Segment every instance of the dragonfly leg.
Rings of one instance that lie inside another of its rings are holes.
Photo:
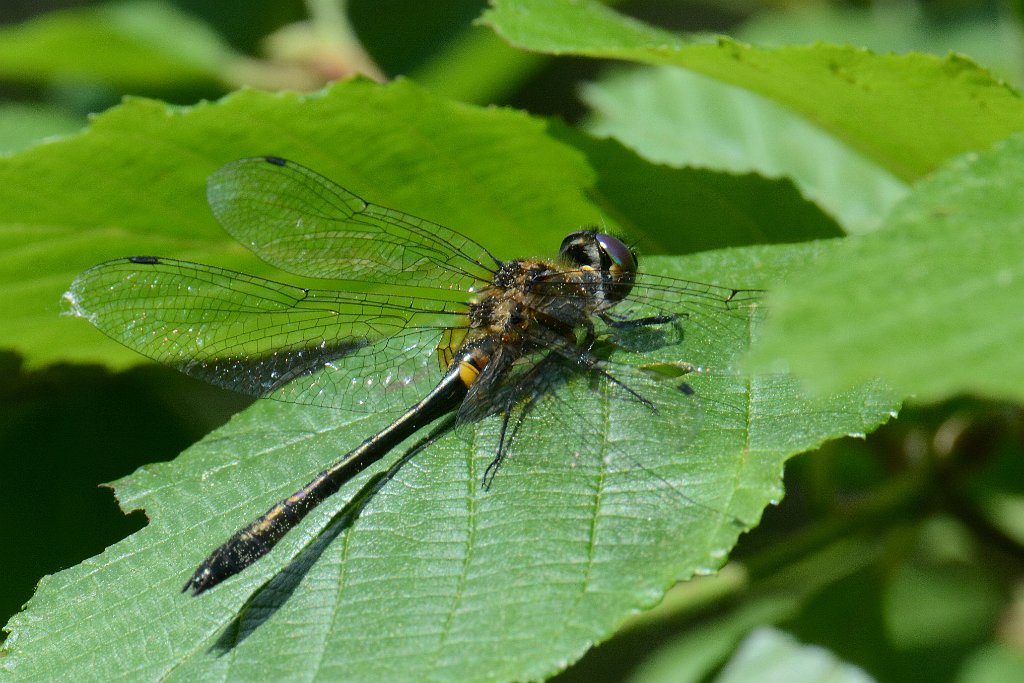
[[[519,430],[524,423],[528,413],[542,396],[541,392],[533,392],[526,398],[525,402],[513,400],[507,402],[502,415],[502,423],[499,435],[499,441],[494,458],[485,471],[483,478],[482,485],[485,490],[489,489],[498,470],[505,459],[507,446],[515,441]],[[509,427],[514,412],[516,412],[517,403],[521,403],[510,432]]]
[[[504,453],[507,431],[513,408],[513,404],[510,402],[505,405],[502,417],[502,421],[495,456],[485,470],[482,480],[482,489],[488,490],[505,456]]]

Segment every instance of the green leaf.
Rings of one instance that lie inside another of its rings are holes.
[[[0,106],[0,118],[4,122],[0,129],[0,151],[10,153],[27,147],[45,138],[75,132],[83,127],[83,121],[55,108],[33,105],[8,103]]]
[[[1015,314],[1024,298],[1024,209],[1019,189],[1024,179],[1024,136],[1018,134],[982,153],[957,158],[917,185],[877,233],[834,243],[774,295],[771,316],[757,354],[764,361],[784,357],[791,368],[819,389],[831,391],[874,377],[883,377],[902,393],[928,401],[963,392],[1021,400],[1024,394],[1019,378],[1024,376],[1024,361],[1017,342],[1024,336],[1024,318]]]
[[[482,20],[515,46],[539,52],[579,55],[682,67],[756,92],[792,110],[903,179],[912,180],[927,173],[952,156],[989,145],[1024,126],[1024,106],[1016,92],[964,57],[953,55],[941,59],[930,55],[876,55],[862,49],[824,44],[764,48],[747,45],[722,36],[710,41],[704,37],[684,38],[629,19],[592,0],[569,3],[552,3],[541,0],[494,0]]]
[[[994,71],[997,76],[1011,83],[1019,83],[1022,73],[1020,63],[1013,56],[1021,50],[1023,37],[1019,29],[1019,18],[1010,12],[989,12],[979,7],[976,12],[939,9],[930,11],[908,3],[893,3],[868,6],[817,5],[804,7],[795,12],[782,9],[759,12],[743,23],[738,37],[746,42],[777,45],[820,41],[858,45],[879,53],[920,51],[939,55],[954,52],[965,54]]]
[[[476,108],[439,99],[403,80],[386,87],[352,80],[313,95],[240,92],[215,103],[180,108],[137,98],[96,117],[84,133],[0,160],[0,285],[7,295],[0,297],[0,345],[23,353],[30,367],[59,360],[137,363],[140,357],[108,342],[94,331],[60,316],[62,295],[78,273],[96,263],[132,254],[163,255],[281,277],[234,242],[214,220],[205,200],[206,178],[223,163],[242,157],[273,153],[296,160],[369,199],[478,237],[499,256],[552,255],[567,231],[595,224],[609,230],[627,229],[643,253],[690,250],[761,241],[780,241],[801,230],[806,237],[837,233],[836,227],[813,206],[801,199],[788,182],[654,166],[612,142],[597,141],[558,125],[509,110]]]
[[[544,136],[544,123],[510,111],[476,109],[437,99],[404,81],[385,88],[354,80],[316,95],[240,92],[217,103],[181,108],[135,98],[95,118],[81,135],[0,160],[0,194],[6,207],[0,237],[3,254],[0,282],[9,293],[0,303],[11,324],[4,327],[3,345],[20,351],[34,364],[60,359],[138,361],[136,356],[112,346],[90,330],[60,317],[60,296],[79,272],[96,263],[129,254],[162,254],[265,274],[271,271],[227,235],[215,221],[206,203],[206,177],[224,163],[247,155],[276,154],[295,159],[371,199],[428,218],[442,218],[453,228],[496,235],[489,243],[503,255],[515,243],[515,253],[550,253],[570,228],[599,221],[601,215],[586,203],[581,191],[594,177],[577,152]]]
[[[97,7],[51,12],[25,23],[0,29],[0,78],[29,83],[48,82],[55,78],[112,84],[124,90],[157,89],[187,85],[215,86],[223,81],[224,68],[238,57],[211,29],[161,0],[136,0]]]
[[[418,456],[357,513],[343,507],[360,485],[354,482],[314,512],[268,556],[235,579],[196,600],[177,592],[202,556],[251,518],[391,419],[387,414],[363,416],[268,401],[258,403],[171,463],[150,466],[115,484],[123,508],[144,508],[152,521],[146,529],[80,566],[45,579],[26,611],[12,620],[4,665],[26,680],[66,675],[203,678],[309,676],[370,680],[414,678],[427,670],[444,680],[535,678],[549,675],[610,634],[630,612],[655,604],[673,580],[718,567],[743,528],[753,524],[765,504],[779,498],[782,460],[835,435],[872,428],[893,408],[883,392],[867,388],[825,401],[805,401],[792,381],[779,377],[747,378],[713,369],[746,342],[733,336],[717,346],[696,345],[691,358],[709,369],[691,377],[703,410],[703,427],[688,446],[675,425],[628,425],[629,460],[580,458],[580,429],[593,426],[596,414],[577,422],[571,410],[583,396],[567,398],[567,420],[537,434],[536,445],[505,464],[489,492],[480,489],[480,476],[494,453],[487,441],[452,434]],[[649,259],[652,272],[728,282],[758,274],[752,285],[783,277],[795,247],[761,247],[708,253],[683,259]],[[478,434],[494,436],[498,419],[481,422]],[[137,638],[137,633],[160,633],[160,638]]]
[[[751,633],[715,679],[720,683],[730,683],[734,681],[765,680],[784,680],[799,683],[827,682],[832,683],[868,683],[874,679],[861,669],[841,661],[834,655],[821,647],[801,644],[786,633],[766,626]]]
[[[692,166],[740,173],[755,171],[763,176],[792,178],[803,194],[832,214],[848,233],[861,233],[876,229],[892,205],[908,192],[905,184],[806,120],[763,97],[731,85],[674,67],[643,67],[613,72],[584,87],[581,96],[593,110],[585,128],[594,135],[614,137],[650,161],[677,166]],[[806,230],[811,223],[793,216],[778,229]],[[778,208],[778,196],[758,199],[766,209]],[[789,235],[789,241],[804,239],[804,235]]]
[[[986,640],[1005,606],[999,578],[990,566],[976,559],[977,549],[972,546],[969,531],[955,519],[939,517],[929,520],[918,529],[907,545],[904,561],[893,567],[885,588],[883,607],[887,637],[899,650],[910,651],[916,649],[969,646]]]
[[[685,361],[703,368],[689,375],[703,427],[694,435],[681,424],[604,422],[592,391],[569,395],[565,417],[537,432],[533,447],[505,464],[490,491],[480,489],[480,476],[493,456],[494,419],[443,439],[413,460],[358,513],[346,506],[361,486],[380,484],[381,463],[317,510],[270,554],[241,575],[195,600],[178,591],[202,557],[243,524],[394,418],[393,411],[362,415],[269,401],[256,404],[173,462],[146,467],[115,485],[123,508],[144,508],[152,521],[145,529],[81,565],[45,579],[26,611],[12,619],[2,665],[24,679],[63,677],[271,677],[293,675],[407,680],[429,670],[438,678],[534,678],[552,673],[610,634],[632,611],[654,604],[675,578],[718,567],[742,530],[754,525],[764,505],[781,497],[780,474],[784,459],[842,434],[866,432],[895,408],[887,393],[872,385],[827,399],[806,400],[792,380],[779,376],[746,377],[728,369],[750,335],[708,336],[715,328],[689,327]],[[384,87],[353,80],[312,96],[242,92],[216,103],[181,109],[136,99],[94,120],[88,132],[0,161],[5,216],[5,286],[18,333],[5,341],[33,353],[35,362],[61,357],[104,358],[123,363],[126,354],[76,319],[51,320],[58,296],[79,269],[124,253],[161,253],[250,271],[269,272],[220,231],[205,207],[205,177],[236,157],[273,153],[296,159],[377,202],[442,222],[484,242],[500,255],[551,254],[565,232],[601,218],[589,196],[613,208],[626,201],[602,190],[602,176],[620,167],[590,163],[605,158],[628,160],[638,179],[645,163],[621,149],[574,147],[565,131],[515,112],[471,107],[440,100],[404,81]],[[822,249],[813,244],[711,252],[683,259],[643,258],[645,271],[746,287],[768,286]],[[757,210],[723,195],[721,202],[741,209],[723,214],[723,225],[758,223]],[[603,444],[614,435],[625,458],[595,458],[581,443]],[[573,398],[598,409],[575,416]]]
[[[803,605],[835,583],[879,561],[883,542],[876,537],[845,537],[764,576],[757,577],[756,556],[750,564],[741,560],[727,565],[718,575],[675,586],[657,608],[634,620],[632,629],[624,628],[610,641],[599,646],[571,670],[572,680],[594,680],[604,671],[636,671],[629,679],[638,683],[676,683],[705,681],[733,655],[743,639],[758,627],[782,623],[798,615]],[[737,593],[742,599],[729,601],[727,607],[720,609],[721,601],[711,602],[706,595]],[[643,647],[657,637],[659,646],[651,652]],[[664,639],[665,631],[675,632],[670,638]],[[700,610],[709,603],[712,610]],[[649,620],[650,628],[646,633],[644,627]],[[630,656],[641,661],[630,663]]]
[[[1010,683],[1024,677],[1024,654],[1016,647],[1009,643],[997,642],[981,648],[970,658],[966,661],[959,671],[961,681],[965,683]]]
[[[629,679],[634,683],[680,683],[705,681],[727,661],[747,633],[764,624],[777,622],[795,609],[794,604],[796,600],[788,595],[775,594],[770,598],[745,602],[736,610],[713,620],[704,620],[671,639],[653,652],[636,668],[636,673]],[[680,584],[673,590],[684,589],[691,584]]]
[[[473,26],[447,41],[439,52],[407,75],[436,94],[461,101],[482,104],[505,101],[544,67],[547,57],[514,49],[490,31],[478,26]]]

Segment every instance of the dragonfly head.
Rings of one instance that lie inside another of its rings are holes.
[[[629,247],[619,238],[592,230],[581,230],[568,234],[563,241],[559,251],[560,258],[582,270],[592,270],[599,271],[606,276],[604,294],[606,302],[611,305],[625,298],[631,291],[637,271],[637,256],[634,250]]]

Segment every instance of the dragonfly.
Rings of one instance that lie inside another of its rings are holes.
[[[643,273],[635,249],[619,238],[588,227],[566,235],[555,258],[503,259],[456,230],[369,202],[298,163],[272,155],[234,160],[210,175],[207,194],[212,212],[227,232],[271,266],[297,275],[345,284],[321,289],[296,286],[212,266],[153,256],[126,257],[94,266],[78,276],[66,295],[74,312],[123,345],[186,374],[250,396],[366,413],[389,412],[392,421],[232,536],[203,560],[182,589],[199,595],[258,561],[314,508],[414,434],[440,421],[441,429],[484,434],[479,425],[496,420],[488,445],[493,456],[481,482],[488,488],[502,463],[513,453],[529,452],[538,429],[568,429],[580,435],[575,455],[616,448],[603,423],[587,414],[610,401],[640,421],[670,423],[677,434],[694,433],[700,426],[700,406],[688,377],[702,368],[678,354],[724,336],[741,334],[764,293]]]

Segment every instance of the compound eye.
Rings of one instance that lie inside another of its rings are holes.
[[[637,261],[635,253],[620,240],[613,236],[601,233],[596,233],[595,237],[602,251],[610,259],[613,269],[617,267],[621,275],[634,275],[637,271]]]

